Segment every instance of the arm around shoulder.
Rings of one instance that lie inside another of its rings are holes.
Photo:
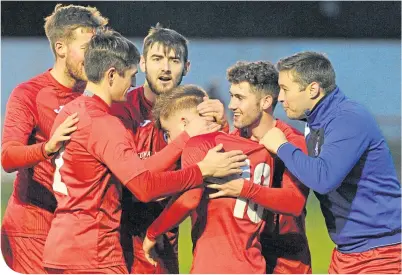
[[[325,194],[339,187],[345,178],[359,160],[370,144],[370,137],[369,130],[360,115],[345,113],[339,115],[330,122],[328,124],[324,132],[324,141],[320,153],[317,157],[311,157],[304,154],[300,149],[289,143],[282,146],[278,151],[278,155],[282,160],[290,172],[302,182],[306,186],[321,194]]]

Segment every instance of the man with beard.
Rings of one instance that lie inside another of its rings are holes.
[[[253,201],[228,197],[208,201],[209,190],[204,190],[204,186],[198,186],[181,194],[175,195],[162,213],[147,230],[147,234],[143,246],[145,254],[151,263],[158,265],[158,261],[154,257],[151,249],[155,244],[160,235],[181,222],[191,214],[192,225],[193,257],[191,274],[231,273],[246,274],[254,273],[262,275],[266,271],[265,261],[261,253],[260,234],[264,227],[265,221],[263,217],[265,213],[263,205],[256,205]],[[274,163],[273,157],[258,142],[221,132],[216,132],[191,138],[184,149],[181,158],[181,164],[183,169],[202,159],[209,150],[218,144],[223,144],[223,150],[242,150],[247,157],[246,164],[242,167],[242,174],[228,177],[210,178],[205,178],[205,182],[237,182],[241,183],[244,179],[260,187],[269,187],[272,182],[272,174]],[[183,85],[176,88],[170,93],[160,96],[154,108],[154,115],[158,125],[169,135],[169,141],[177,136],[191,122],[200,116],[196,108],[204,99],[206,92],[201,88],[194,85]]]
[[[140,68],[145,74],[146,79],[144,85],[132,90],[127,97],[127,102],[112,105],[112,113],[121,119],[126,128],[133,132],[137,151],[141,159],[145,159],[164,148],[168,143],[163,131],[155,127],[152,117],[152,108],[159,95],[169,92],[180,84],[183,77],[188,73],[190,66],[188,58],[188,50],[186,38],[172,29],[163,28],[159,24],[151,28],[143,43],[143,52],[140,62]],[[121,227],[121,242],[124,250],[126,262],[131,273],[178,273],[178,226],[165,234],[158,252],[161,264],[156,267],[152,266],[147,260],[142,249],[143,238],[148,227],[161,212],[165,205],[165,201],[143,203],[134,201],[131,194],[124,190],[123,195]],[[173,143],[178,147],[183,148],[190,136],[184,131]],[[171,171],[176,167],[172,166]]]
[[[84,70],[84,52],[87,44],[93,35],[95,29],[106,25],[109,20],[102,16],[96,8],[73,5],[63,6],[59,3],[52,14],[45,19],[45,31],[56,60],[53,68],[17,86],[11,94],[7,105],[3,131],[2,146],[2,164],[5,171],[10,172],[18,171],[14,185],[14,189],[8,204],[2,224],[2,252],[8,266],[15,271],[21,273],[46,273],[42,265],[42,255],[45,242],[56,206],[56,202],[52,188],[53,178],[50,159],[60,148],[63,142],[70,139],[69,134],[76,129],[75,125],[78,121],[77,114],[73,114],[66,119],[50,137],[50,133],[53,122],[63,106],[80,95],[83,87],[84,82],[86,78]]]
[[[232,181],[222,184],[212,184],[207,186],[211,189],[217,189],[215,193],[209,194],[209,198],[221,200],[233,197],[243,201],[252,202],[270,211],[265,214],[265,227],[259,238],[263,249],[247,260],[254,263],[261,263],[259,256],[261,252],[265,259],[264,268],[258,268],[268,273],[285,274],[300,274],[311,273],[311,259],[305,229],[305,205],[309,189],[300,183],[284,166],[280,159],[276,158],[274,167],[272,188],[247,181]],[[239,62],[228,69],[227,77],[231,85],[230,90],[231,99],[228,107],[235,114],[233,119],[236,130],[230,135],[246,138],[257,143],[270,128],[277,127],[283,130],[290,142],[302,150],[307,151],[303,136],[300,132],[273,116],[273,112],[276,105],[279,92],[278,73],[272,62]],[[144,245],[147,256],[157,237],[197,209],[197,214],[203,206],[198,206],[202,192],[198,192],[194,189],[176,197],[150,227]],[[210,273],[213,259],[217,259],[218,263],[222,268],[226,265],[216,252],[215,241],[208,245],[201,244],[205,256],[195,253],[201,249],[198,241],[194,245],[194,261],[191,273]],[[215,113],[218,117],[223,117],[223,111],[222,104],[217,100],[206,100],[197,106],[198,113],[205,114]],[[204,228],[210,228],[214,222],[212,215],[218,215],[220,220],[225,219],[222,210],[217,212],[211,211],[206,214],[198,215],[201,221],[208,215],[208,223]],[[205,230],[199,222],[195,223],[193,218],[193,238]],[[186,146],[185,152],[189,151],[194,155],[197,145],[192,138],[189,143],[194,144],[190,151]],[[240,264],[238,268],[228,273],[253,273],[249,270],[241,270]],[[199,149],[203,147],[202,137],[198,137]],[[208,208],[214,208],[215,202],[211,202]],[[221,224],[216,226],[215,232],[219,232]],[[219,251],[227,253],[221,244]],[[244,255],[250,255],[248,251],[243,249]],[[224,227],[229,228],[231,223],[227,222]],[[181,160],[185,159],[184,152]]]
[[[261,238],[262,252],[266,261],[266,272],[277,274],[301,274],[312,273],[310,253],[305,230],[305,218],[306,214],[305,205],[310,190],[298,181],[289,171],[279,158],[275,158],[275,166],[272,189],[263,188],[245,183],[231,182],[226,184],[208,186],[219,191],[210,197],[215,198],[230,196],[251,199],[271,211],[275,213],[273,223],[267,223]],[[230,83],[230,93],[231,99],[228,107],[233,113],[233,123],[236,130],[231,134],[258,141],[262,138],[265,132],[274,127],[281,128],[291,143],[305,152],[307,152],[303,134],[284,122],[274,117],[273,113],[276,106],[279,92],[278,73],[273,64],[269,62],[261,61],[257,62],[238,62],[227,70],[227,78]],[[215,111],[208,109],[207,102],[198,108],[200,113]],[[217,105],[215,112],[221,112],[221,108]]]
[[[137,66],[140,55],[133,43],[114,31],[103,31],[96,34],[91,40],[85,54],[85,70],[88,81],[84,94],[66,105],[54,121],[53,130],[69,115],[78,112],[80,120],[77,124],[78,129],[71,135],[71,140],[63,145],[55,160],[53,189],[58,203],[44,249],[43,260],[44,266],[49,269],[49,273],[64,274],[79,273],[128,274],[120,243],[119,232],[121,209],[121,183],[140,200],[145,202],[196,187],[203,183],[203,177],[214,176],[224,176],[242,172],[237,167],[244,165],[243,161],[233,165],[241,151],[224,153],[218,153],[220,147],[215,148],[201,161],[191,167],[177,171],[155,172],[157,165],[147,163],[154,162],[162,153],[157,154],[146,160],[139,160],[131,132],[125,128],[118,118],[109,113],[112,102],[123,102],[133,80],[137,73]],[[176,162],[180,156],[181,150],[173,147],[173,152],[164,157],[165,169]],[[198,128],[201,123],[210,123],[199,116],[194,122]],[[184,132],[192,127],[189,122]],[[163,151],[165,152],[172,147],[168,146]]]

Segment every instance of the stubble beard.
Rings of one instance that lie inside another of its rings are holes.
[[[83,72],[83,71],[78,68],[80,65],[77,64],[76,67],[67,57],[66,64],[66,72],[65,70],[66,76],[67,76],[76,82],[78,82],[87,81],[87,80]]]
[[[145,77],[148,85],[150,89],[156,96],[160,96],[162,94],[168,93],[181,84],[183,78],[183,74],[180,75],[180,78],[179,78],[177,83],[173,85],[173,86],[171,89],[167,90],[160,90],[158,89],[156,84],[152,81],[147,72],[145,72]]]

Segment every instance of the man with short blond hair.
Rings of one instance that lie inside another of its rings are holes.
[[[7,103],[2,140],[2,166],[6,172],[18,171],[14,184],[14,189],[7,206],[2,225],[2,252],[8,266],[13,270],[20,273],[45,273],[42,263],[43,249],[56,206],[56,201],[52,189],[53,179],[50,158],[59,150],[65,140],[69,140],[69,134],[76,129],[75,125],[78,121],[77,114],[73,114],[50,136],[51,127],[56,116],[64,106],[82,93],[86,78],[84,70],[84,54],[87,44],[97,28],[101,28],[107,24],[108,19],[102,16],[96,8],[71,5],[57,4],[53,13],[45,19],[45,31],[55,57],[55,62],[53,68],[18,85],[12,92]]]

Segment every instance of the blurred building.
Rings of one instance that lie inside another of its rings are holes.
[[[280,58],[299,51],[312,50],[326,53],[335,67],[338,84],[348,96],[361,102],[376,116],[380,126],[390,143],[394,158],[400,171],[401,128],[401,2],[349,2],[333,1],[311,2],[290,2],[286,1],[274,2],[197,2],[169,1],[159,2],[127,1],[89,2],[74,1],[75,4],[96,6],[111,21],[109,25],[131,39],[140,48],[149,28],[159,22],[184,34],[189,40],[191,70],[182,83],[193,83],[201,86],[210,92],[214,98],[219,98],[228,105],[229,99],[229,86],[226,80],[226,69],[239,60],[269,60],[275,63]],[[58,2],[2,2],[1,9],[2,54],[1,111],[2,117],[9,94],[17,84],[43,71],[52,66],[53,57],[43,31],[44,17],[50,14]],[[287,121],[282,108],[278,106],[276,112],[277,116]],[[304,123],[291,121],[298,128],[303,131]],[[137,83],[141,84],[144,80],[143,74],[139,74]]]

